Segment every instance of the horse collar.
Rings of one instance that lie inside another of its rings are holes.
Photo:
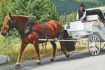
[[[27,23],[24,29],[21,31],[20,32],[21,35],[25,35],[29,33],[30,31],[31,33],[31,29],[34,24],[34,21],[33,20],[29,18]]]

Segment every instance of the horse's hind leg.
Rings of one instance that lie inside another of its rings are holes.
[[[60,43],[61,47],[61,50],[68,59],[69,56],[69,52],[67,50],[65,46],[65,43],[61,41]]]
[[[18,69],[16,68],[20,68],[21,61],[23,52],[26,47],[27,44],[23,42],[22,41],[19,54],[17,60],[15,68]]]
[[[50,60],[51,62],[54,61],[55,56],[56,52],[56,43],[53,41],[49,42],[52,44],[53,50],[53,55],[51,59]]]

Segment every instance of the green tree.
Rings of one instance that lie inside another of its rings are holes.
[[[11,2],[12,0],[0,0],[0,22],[4,19],[4,17],[5,17],[8,11],[10,10],[10,5],[11,5]],[[0,24],[2,24],[0,23]]]
[[[11,12],[13,12],[15,14],[19,14],[32,16],[36,16],[36,17],[38,20],[43,19],[55,19],[58,17],[56,16],[57,12],[56,9],[52,2],[53,1],[47,0],[14,0],[13,2],[12,0],[11,8]]]
[[[57,13],[56,8],[52,2],[53,1],[47,0],[0,0],[0,25],[2,25],[2,23],[1,23],[4,19],[8,12],[10,12],[14,14],[15,15],[25,15],[32,16],[36,16],[37,20],[45,19],[43,20],[52,19],[57,19],[57,15],[56,17]],[[17,35],[17,33],[14,34]]]

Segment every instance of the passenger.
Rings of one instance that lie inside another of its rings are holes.
[[[86,21],[86,13],[85,6],[82,2],[80,5],[80,8],[77,12],[77,20],[82,21]]]

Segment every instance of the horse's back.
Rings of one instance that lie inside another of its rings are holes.
[[[50,21],[46,21],[45,24],[47,27],[47,33],[54,35],[55,35],[61,32],[63,29],[62,25],[58,22],[60,21],[54,20],[48,20]]]
[[[45,24],[50,30],[51,27],[54,31],[54,29],[58,29],[58,30],[62,28],[63,28],[59,21],[55,20],[48,20],[50,21],[46,21]]]

